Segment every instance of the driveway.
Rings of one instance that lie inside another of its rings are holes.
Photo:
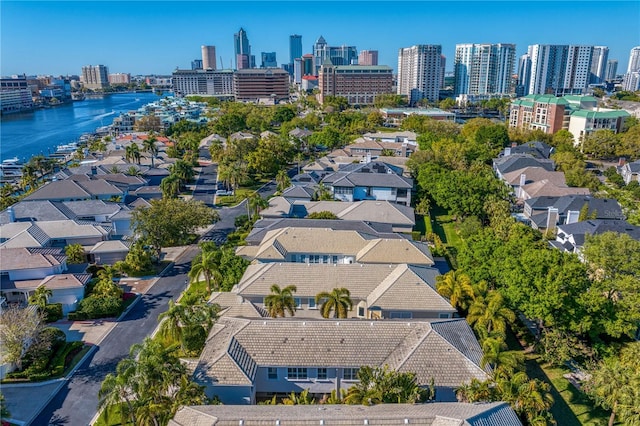
[[[107,374],[114,372],[118,362],[127,356],[132,345],[141,342],[156,329],[158,315],[168,310],[168,300],[177,298],[185,288],[191,261],[198,251],[197,246],[190,246],[176,261],[175,265],[165,273],[133,307],[129,312],[102,341],[90,357],[86,359],[71,378],[61,388],[49,403],[30,424],[37,425],[88,425],[97,413],[98,399],[97,395],[102,382]]]

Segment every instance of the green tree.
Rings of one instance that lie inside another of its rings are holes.
[[[439,108],[448,111],[452,110],[456,105],[455,99],[451,98],[445,98],[439,102]]]
[[[294,284],[281,289],[278,285],[275,284],[271,286],[271,293],[265,297],[265,307],[272,318],[285,317],[287,311],[291,316],[295,316],[296,304],[293,295],[297,290],[297,288]]]
[[[152,264],[153,262],[150,250],[146,249],[143,244],[139,242],[135,242],[130,248],[123,262],[124,271],[130,276],[139,276],[152,271]]]
[[[161,249],[165,247],[188,243],[193,239],[193,235],[197,229],[211,224],[219,219],[218,213],[200,202],[192,200],[185,201],[180,199],[165,198],[160,200],[150,200],[151,207],[136,208],[132,213],[132,226],[134,233],[151,246],[156,259],[160,259]]]
[[[256,192],[247,198],[247,203],[248,215],[250,218],[258,215],[261,210],[265,208],[269,207],[269,202],[265,199],[260,196],[259,193]]]
[[[198,281],[201,276],[205,277],[207,295],[211,294],[213,283],[213,290],[218,291],[220,285],[222,281],[222,276],[220,272],[220,251],[215,251],[204,250],[192,263],[192,266],[189,274],[192,283]]]
[[[152,133],[142,142],[144,151],[150,155],[152,165],[150,167],[155,168],[154,158],[158,155],[159,150],[157,146],[157,137]]]
[[[139,146],[134,142],[125,148],[125,158],[126,160],[131,162],[135,162],[140,165],[140,160],[141,156]]]
[[[316,187],[314,192],[313,199],[315,201],[332,201],[333,199],[333,195],[330,188],[325,185],[325,184],[321,182]]]
[[[40,285],[29,298],[29,303],[37,306],[42,309],[44,309],[48,303],[49,298],[53,295],[52,290],[43,285]]]
[[[489,336],[495,332],[505,335],[507,324],[515,322],[515,314],[507,306],[501,294],[496,291],[489,291],[484,304],[473,304],[466,319],[481,336]]]
[[[513,351],[507,351],[507,345],[501,337],[488,337],[482,342],[483,354],[481,361],[481,367],[489,366],[494,372],[499,372],[499,374],[510,376],[516,371],[524,369],[524,357],[521,352]]]
[[[376,367],[364,366],[360,367],[357,374],[358,382],[348,389],[344,401],[347,404],[355,405],[360,404],[367,406],[382,403],[409,403],[411,404],[423,402],[433,399],[435,396],[434,388],[428,389],[424,389],[419,386],[414,372],[400,372],[392,370],[386,365],[383,367]]]
[[[183,160],[177,160],[174,164],[169,167],[170,174],[175,176],[179,179],[181,188],[183,188],[188,182],[192,181],[195,175],[195,172],[192,165],[188,162]]]
[[[134,166],[130,166],[124,173],[129,176],[133,176],[140,177],[142,174],[139,168],[138,168]]]
[[[276,175],[276,179],[277,189],[278,191],[282,192],[290,186],[291,186],[291,180],[288,175],[286,169],[280,169]]]
[[[0,346],[0,362],[10,364],[16,364],[19,370],[21,368],[23,358],[30,347],[35,347],[40,343],[39,338],[44,327],[44,315],[40,310],[24,309],[16,306],[5,309],[0,317],[0,340],[2,343]]]
[[[247,166],[244,162],[240,161],[235,161],[228,164],[220,164],[218,170],[218,180],[225,182],[228,187],[235,189],[239,187],[243,183],[247,181],[248,177]]]
[[[469,276],[463,273],[458,273],[452,270],[443,275],[437,276],[436,279],[436,289],[440,295],[449,299],[452,306],[463,311],[467,310],[473,296],[473,290]]]
[[[602,159],[611,159],[615,157],[618,143],[618,138],[614,131],[607,129],[600,129],[588,135],[583,136],[582,146],[581,148],[582,152],[593,158]]]
[[[161,188],[163,198],[177,198],[180,192],[181,185],[181,181],[179,177],[171,173],[170,175],[162,179],[160,183],[160,190]]]
[[[0,392],[0,419],[5,419],[10,417],[11,415],[9,410],[7,409],[4,395]]]
[[[65,254],[67,257],[67,262],[71,264],[80,264],[86,262],[86,255],[84,249],[81,244],[71,244],[65,247]]]
[[[319,211],[317,212],[313,212],[308,215],[307,215],[306,219],[325,219],[336,220],[340,219],[332,212],[328,211]]]
[[[189,332],[198,329],[206,336],[210,330],[217,317],[218,306],[205,303],[183,304],[181,303],[177,304],[170,300],[168,310],[159,316],[160,325],[158,333],[163,338],[168,340],[173,343],[180,342],[182,349],[186,351],[185,338]]]
[[[348,312],[352,310],[353,306],[353,302],[350,297],[350,291],[346,288],[335,288],[330,292],[320,292],[315,297],[316,304],[321,304],[320,311],[323,318],[329,318],[333,310],[333,318],[347,318]]]

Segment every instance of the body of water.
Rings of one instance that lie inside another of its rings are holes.
[[[145,105],[161,98],[152,92],[115,94],[97,98],[90,98],[56,107],[36,110],[32,112],[6,115],[2,116],[0,123],[0,159],[4,160],[10,158],[17,157],[22,161],[28,160],[32,156],[40,154],[47,155],[55,152],[58,145],[62,145],[77,141],[82,134],[95,132],[96,128],[112,124],[114,118],[125,112],[135,110]]]

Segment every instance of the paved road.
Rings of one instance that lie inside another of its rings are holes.
[[[115,371],[117,363],[128,355],[130,346],[141,342],[154,331],[157,325],[158,314],[167,311],[169,299],[176,299],[185,288],[190,262],[198,251],[197,246],[191,246],[177,259],[176,264],[161,278],[156,283],[102,341],[97,349],[81,366],[31,424],[36,425],[70,425],[75,426],[88,425],[97,411],[98,400],[97,395],[102,381],[107,374]]]

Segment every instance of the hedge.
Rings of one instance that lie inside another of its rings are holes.
[[[56,303],[54,304],[47,304],[44,309],[45,321],[48,323],[57,321],[63,318],[63,312],[61,303]]]

